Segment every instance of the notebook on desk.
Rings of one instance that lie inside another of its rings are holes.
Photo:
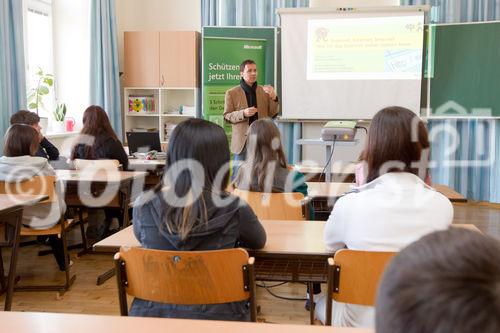
[[[129,155],[132,156],[135,152],[142,153],[146,153],[152,150],[157,150],[155,151],[161,152],[161,145],[160,141],[159,132],[126,132],[126,136],[129,148]]]

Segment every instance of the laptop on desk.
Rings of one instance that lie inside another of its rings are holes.
[[[126,132],[126,136],[129,148],[129,155],[132,156],[135,152],[142,153],[146,153],[152,150],[156,150],[158,152],[162,152],[160,140],[159,132]]]

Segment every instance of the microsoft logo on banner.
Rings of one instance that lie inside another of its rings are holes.
[[[242,47],[245,49],[258,49],[258,50],[262,49],[262,45],[250,45],[246,44]]]

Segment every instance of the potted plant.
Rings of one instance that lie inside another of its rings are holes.
[[[55,110],[53,112],[54,121],[52,124],[52,130],[59,133],[65,131],[65,125],[64,121],[67,109],[65,103],[58,103]]]
[[[38,78],[36,87],[30,89],[27,96],[28,104],[28,109],[33,110],[40,116],[39,112],[41,109],[46,110],[46,108],[43,102],[44,98],[50,93],[50,89],[54,86],[54,77],[51,73],[46,73],[39,67],[38,70],[35,74]],[[44,133],[47,128],[48,122],[48,117],[40,117],[40,124]]]

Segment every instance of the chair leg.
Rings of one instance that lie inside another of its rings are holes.
[[[92,251],[89,247],[84,226],[83,213],[83,209],[81,208],[77,208],[78,212],[80,227],[82,243],[82,250],[76,255],[79,257],[84,256],[82,255],[87,254]]]
[[[20,234],[22,214],[22,210],[16,211],[15,221],[15,230],[12,249],[8,278],[7,289],[4,307],[4,311],[9,311],[11,310],[14,287],[16,274],[17,260],[19,249],[20,238]]]
[[[71,277],[70,278],[70,274],[69,255],[67,245],[67,234],[66,230],[63,230],[61,234],[62,241],[63,245],[63,251],[65,266],[65,284],[64,291],[62,292],[68,291],[71,286],[76,278],[76,274]]]
[[[1,246],[0,248],[0,291],[1,289],[0,294],[2,294],[5,289],[6,285],[5,277],[5,273],[4,269],[2,253]]]
[[[58,285],[37,285],[19,286],[14,289],[17,291],[58,291],[59,295],[63,295],[67,291],[68,291],[76,279],[76,275],[71,276],[70,272],[69,261],[69,256],[67,246],[67,238],[66,229],[62,226],[61,235],[63,255],[65,267],[65,283]]]
[[[250,300],[251,321],[256,323],[257,319],[257,315],[256,294],[255,275],[254,262],[254,258],[252,257],[253,258],[249,258],[249,264],[247,265],[248,273],[249,287],[250,297],[249,302]]]
[[[327,289],[326,300],[325,298],[326,304],[325,325],[328,326],[332,325],[332,306],[333,308],[332,299],[333,288],[334,278],[334,268],[333,266],[329,264],[328,267],[328,276]]]
[[[118,290],[119,301],[120,311],[121,316],[128,316],[128,306],[126,296],[126,292],[124,286],[126,282],[126,274],[124,268],[125,263],[121,260],[119,259],[115,259],[115,268],[117,280]]]

